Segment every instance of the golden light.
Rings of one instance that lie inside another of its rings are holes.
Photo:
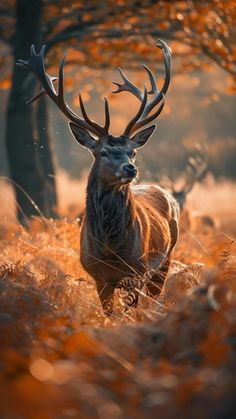
[[[61,360],[54,363],[53,368],[53,374],[52,381],[57,384],[63,384],[70,380],[75,370],[75,366],[71,361]]]
[[[30,366],[30,371],[33,377],[40,381],[46,381],[51,379],[53,375],[53,368],[51,364],[47,361],[44,359],[39,358],[32,362],[32,363]]]

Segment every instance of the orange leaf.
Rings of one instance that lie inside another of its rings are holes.
[[[0,89],[4,90],[8,90],[11,86],[12,83],[10,78],[6,78],[8,79],[5,79],[1,81],[0,82]]]

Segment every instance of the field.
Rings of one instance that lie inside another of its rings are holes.
[[[73,182],[62,173],[59,177],[59,193],[61,197],[61,213],[68,218],[56,221],[35,218],[28,230],[21,227],[14,221],[11,192],[7,185],[1,185],[0,260],[0,311],[1,419],[100,418],[194,418],[234,419],[236,408],[235,401],[236,381],[235,377],[236,311],[236,257],[234,240],[236,235],[235,198],[236,184],[228,182],[215,183],[210,177],[203,185],[196,185],[187,204],[187,216],[181,218],[181,233],[167,280],[158,301],[152,300],[142,290],[138,308],[124,312],[123,302],[124,296],[117,291],[115,309],[112,318],[106,318],[101,309],[93,281],[83,270],[79,261],[79,228],[76,216],[80,214],[83,206],[84,183]]]

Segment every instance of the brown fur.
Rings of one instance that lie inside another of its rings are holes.
[[[158,295],[163,284],[169,265],[171,252],[178,238],[178,205],[174,199],[168,192],[157,186],[134,186],[126,185],[118,188],[104,185],[97,175],[97,168],[95,163],[89,176],[87,192],[86,214],[83,222],[81,234],[81,262],[86,271],[95,279],[99,296],[104,310],[107,315],[112,313],[114,289],[123,278],[129,276],[138,276],[149,273],[151,278],[147,288],[152,296]]]

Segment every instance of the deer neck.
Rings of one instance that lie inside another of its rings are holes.
[[[121,188],[110,186],[99,180],[99,176],[95,167],[93,167],[90,173],[88,180],[86,202],[86,218],[88,229],[91,235],[107,245],[112,246],[113,249],[120,247],[125,243],[129,235],[130,230],[134,224],[135,218],[135,208],[131,190],[129,185],[122,186]]]

